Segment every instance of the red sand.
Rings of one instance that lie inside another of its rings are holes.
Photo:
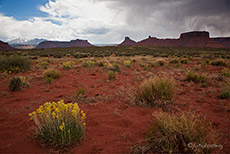
[[[28,114],[47,101],[57,101],[62,99],[66,102],[79,102],[74,96],[76,90],[80,87],[86,89],[86,95],[89,103],[79,103],[79,105],[87,114],[85,138],[78,144],[74,145],[67,150],[72,153],[126,153],[130,152],[130,147],[135,145],[144,140],[149,126],[151,125],[153,111],[160,111],[163,109],[155,108],[132,106],[127,103],[122,95],[117,93],[124,87],[125,91],[130,88],[134,88],[147,77],[147,72],[135,62],[130,69],[122,66],[121,73],[117,73],[117,79],[112,81],[108,81],[105,68],[97,67],[89,68],[77,67],[69,71],[65,71],[60,68],[62,75],[60,79],[56,80],[51,84],[45,84],[45,80],[41,77],[44,70],[33,67],[28,73],[19,73],[19,75],[27,76],[30,80],[30,87],[17,92],[11,92],[8,87],[10,75],[6,78],[2,73],[0,76],[0,100],[1,104],[0,115],[0,153],[41,153],[56,152],[53,149],[41,146],[32,135],[31,127],[34,123],[29,120]],[[230,123],[229,116],[229,100],[222,100],[218,98],[221,84],[217,81],[215,76],[209,78],[209,86],[201,89],[200,84],[191,83],[184,81],[185,77],[185,71],[181,69],[172,66],[167,66],[151,68],[151,72],[156,76],[169,76],[174,78],[177,84],[175,95],[178,111],[194,110],[203,115],[218,128],[218,132],[222,137],[220,144],[224,146],[224,150],[216,149],[215,152],[224,153],[229,153],[229,127]],[[209,65],[200,70],[208,75],[220,73],[222,69],[221,67],[214,67]],[[196,63],[181,65],[184,67],[192,68],[195,64]],[[137,68],[142,71],[136,72]]]

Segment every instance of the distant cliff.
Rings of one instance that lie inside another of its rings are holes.
[[[0,41],[0,50],[13,50],[15,48],[10,47],[9,44],[4,42]]]
[[[210,38],[216,42],[217,42],[221,44],[225,47],[230,48],[230,37],[220,37],[216,38]]]
[[[230,37],[214,38],[210,38],[209,36],[209,32],[203,31],[194,31],[192,32],[182,33],[178,39],[157,39],[159,38],[149,36],[147,39],[142,40],[138,42],[132,41],[132,43],[128,43],[132,40],[127,37],[126,38],[119,46],[150,46],[169,47],[204,47],[223,48],[229,48],[229,45]]]
[[[125,40],[120,44],[118,45],[121,46],[131,46],[136,45],[136,42],[135,41],[130,39],[129,37],[125,37]]]
[[[78,39],[76,40],[71,40],[70,42],[66,42],[50,41],[45,41],[40,43],[36,48],[56,48],[71,47],[87,47],[94,46],[87,41],[88,40],[82,40]]]

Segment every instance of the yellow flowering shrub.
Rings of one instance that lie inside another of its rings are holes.
[[[128,67],[132,67],[131,66],[132,61],[130,60],[127,60],[123,61],[124,66]]]
[[[86,122],[85,124],[86,113],[84,113],[84,111],[80,109],[77,103],[71,103],[65,104],[63,100],[62,100],[58,102],[47,102],[43,105],[39,106],[39,108],[35,111],[29,114],[30,117],[34,122],[36,126],[36,134],[38,138],[39,139],[44,142],[53,145],[57,146],[61,146],[61,147],[70,145],[76,142],[81,140],[84,136],[85,128]]]
[[[93,67],[97,64],[96,63],[95,61],[87,61],[82,63],[82,67]]]
[[[63,69],[68,70],[73,68],[73,65],[74,63],[70,61],[66,61],[68,62],[63,62]]]

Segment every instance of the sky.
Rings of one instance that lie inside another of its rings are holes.
[[[99,44],[120,43],[127,36],[136,41],[139,41],[149,36],[161,38],[179,38],[180,34],[184,32],[195,31],[209,31],[211,37],[230,37],[230,0],[0,0],[0,40],[5,41],[9,41],[18,38],[27,38],[25,39],[41,38],[51,40],[68,41],[77,39],[87,39],[90,43]]]

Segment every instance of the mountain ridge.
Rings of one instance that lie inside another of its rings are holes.
[[[230,47],[229,42],[230,44],[230,37],[224,37],[210,38],[209,36],[209,32],[205,31],[193,31],[189,32],[181,33],[179,38],[173,39],[165,38],[167,39],[161,39],[154,37],[149,36],[148,38],[142,40],[135,43],[130,44],[130,39],[131,38],[127,39],[127,36],[124,41],[119,44],[119,46],[153,46],[172,47],[203,47],[222,48],[228,48]]]

